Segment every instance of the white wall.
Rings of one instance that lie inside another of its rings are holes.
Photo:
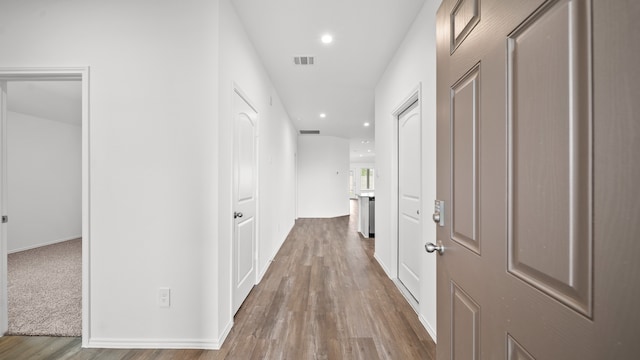
[[[296,216],[296,170],[297,132],[276,93],[273,91],[273,106],[260,125],[259,161],[260,171],[260,185],[259,189],[260,203],[260,227],[259,231],[260,245],[258,252],[258,273],[260,278],[264,275],[269,265],[294,225]]]
[[[423,234],[421,243],[431,242],[435,243],[435,226],[430,217],[435,197],[436,184],[435,180],[436,128],[436,76],[435,15],[441,0],[427,0],[425,4],[397,52],[376,87],[375,115],[376,127],[376,220],[375,256],[390,277],[397,278],[397,235],[393,231],[397,215],[391,210],[398,207],[392,204],[393,193],[397,193],[393,180],[396,175],[394,167],[398,159],[394,159],[396,139],[395,120],[392,113],[421,82],[422,90],[422,192]],[[421,286],[419,296],[419,315],[422,323],[435,340],[436,332],[436,256],[425,252],[421,249],[415,249],[421,253]]]
[[[8,252],[14,252],[81,237],[82,226],[81,219],[81,127],[70,124],[8,111],[7,126],[7,146],[8,156],[7,171],[9,195],[8,200],[8,213],[10,220],[7,227],[8,235]]]
[[[232,216],[232,135],[232,92],[234,86],[238,86],[256,108],[258,113],[258,159],[259,179],[258,200],[259,204],[258,221],[258,275],[262,276],[293,226],[295,219],[295,170],[296,132],[269,78],[232,5],[229,0],[220,0],[220,45],[219,85],[220,103],[219,174],[220,178],[219,197],[220,222],[218,231],[219,243],[218,259],[219,267],[219,310],[220,335],[224,336],[233,320],[230,292],[231,288],[231,245],[233,221]]]
[[[349,141],[338,137],[310,135],[300,135],[298,139],[298,216],[302,218],[325,218],[349,215]]]
[[[27,2],[3,2],[0,14],[0,67],[53,67],[90,66],[90,272],[90,346],[214,346],[218,337],[215,307],[217,295],[215,248],[218,225],[218,152],[218,2],[202,0],[171,1],[167,0],[92,2],[80,0],[56,1],[35,0]],[[162,309],[157,306],[158,290],[162,285],[172,288],[172,308]]]
[[[229,1],[184,0],[86,2],[82,0],[55,1],[35,0],[27,2],[3,2],[0,14],[0,67],[55,67],[90,66],[90,285],[90,347],[183,347],[214,348],[220,345],[232,321],[230,300],[231,208],[230,196],[231,143],[230,117],[232,82],[236,82],[257,106],[260,119],[260,218],[259,271],[263,272],[293,224],[295,214],[294,171],[295,137],[294,130]],[[158,287],[171,287],[171,308],[158,308]],[[282,175],[283,181],[268,192],[263,188],[277,183]],[[273,107],[268,105],[269,96],[273,97]]]

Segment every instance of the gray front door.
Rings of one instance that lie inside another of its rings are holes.
[[[638,188],[640,184],[640,70],[640,4],[634,0],[525,0],[444,0],[437,14],[438,68],[438,165],[437,197],[445,202],[444,225],[436,233],[446,249],[438,258],[438,359],[639,359],[640,353],[640,198]]]

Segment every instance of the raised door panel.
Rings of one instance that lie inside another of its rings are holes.
[[[478,133],[479,73],[480,65],[478,64],[453,85],[451,91],[451,147],[452,153],[451,180],[452,215],[451,219],[452,239],[480,255],[480,243],[478,237],[478,176],[479,172],[478,165]]]
[[[509,162],[509,272],[587,316],[591,316],[592,270],[592,213],[591,186],[592,180],[591,101],[590,97],[589,28],[586,20],[587,2],[561,1],[541,8],[508,37],[508,53],[509,143],[510,147]]]
[[[480,316],[480,306],[464,291],[455,283],[451,282],[451,337],[452,341],[451,356],[453,360],[479,360],[479,350],[480,326],[479,322]]]
[[[458,0],[452,11],[450,16],[451,18],[450,25],[451,23],[451,46],[450,50],[452,54],[471,32],[478,23],[480,19],[480,13],[479,0]]]
[[[253,257],[254,251],[254,245],[255,219],[251,217],[238,222],[237,227],[237,236],[236,267],[236,284],[242,284],[248,281],[248,282],[252,283],[252,279],[247,278],[253,273],[254,267],[254,261]]]
[[[510,335],[507,335],[507,352],[508,350],[507,360],[535,360],[535,358]]]
[[[255,189],[255,179],[254,168],[255,160],[254,133],[255,125],[249,113],[240,113],[236,123],[237,139],[237,157],[238,165],[237,172],[238,202],[250,201],[254,199]]]

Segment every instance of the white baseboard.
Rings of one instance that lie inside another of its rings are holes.
[[[432,327],[422,315],[419,315],[419,319],[421,323],[428,333],[434,342],[435,343],[437,344],[437,338],[435,329]]]
[[[192,339],[90,339],[86,348],[130,349],[194,349],[215,350],[219,350],[221,346],[221,342],[214,340]]]
[[[262,280],[264,276],[270,267],[273,261],[274,257],[271,257],[267,262],[267,263],[263,270],[258,273],[256,281],[256,285],[260,283]]]
[[[400,284],[399,284],[398,280],[393,278],[385,265],[378,257],[376,253],[374,253],[374,257],[378,263],[382,268],[386,274],[394,283],[403,296],[407,301],[419,317],[420,322],[427,332],[431,337],[436,344],[437,342],[437,338],[435,330],[418,311],[418,305],[415,300],[411,299],[411,295],[404,292],[408,291]]]
[[[388,277],[392,279],[391,273],[390,272],[385,265],[380,259],[377,254],[378,253],[374,253],[374,258],[382,268],[384,272],[385,272]]]
[[[256,281],[256,285],[261,283],[262,279],[269,269],[269,268],[273,262],[273,261],[276,257],[276,256],[284,244],[285,241],[287,241],[287,238],[291,232],[291,231],[295,225],[295,221],[294,221],[286,235],[281,240],[279,245],[275,248],[269,257],[269,261],[268,259],[265,267],[258,273]]]
[[[393,283],[395,284],[397,288],[414,311],[419,317],[419,314],[420,316],[418,307],[419,307],[418,301],[417,301],[405,286],[401,283],[399,279],[395,278],[396,279],[392,279]]]
[[[222,346],[227,337],[231,331],[233,327],[234,323],[232,318],[225,327],[222,332],[217,342],[218,345],[216,349],[213,350],[219,350]]]
[[[89,340],[84,348],[97,348],[120,349],[184,349],[219,350],[233,327],[233,319],[225,327],[219,338],[210,340],[202,339],[102,339],[98,338]]]
[[[285,238],[281,243],[273,252],[268,259],[265,267],[258,273],[256,284],[259,284],[270,267],[278,252],[284,243],[285,239],[286,241],[286,236]]]
[[[256,284],[259,284],[271,265],[277,254],[283,245],[295,225],[295,221],[289,229],[282,239],[280,243],[274,250],[268,259],[265,267],[261,270],[257,276],[257,279]]]
[[[77,239],[82,238],[82,235],[78,235],[70,238],[60,239],[37,244],[28,246],[23,248],[20,248],[8,251],[7,253],[10,254],[42,247],[59,243],[63,242]]]
[[[418,302],[414,299],[407,289],[402,285],[398,279],[392,279],[394,283],[403,296],[412,308],[416,313],[418,317],[421,324],[436,344],[437,344],[437,338],[435,329],[429,323],[419,311],[419,306]]]

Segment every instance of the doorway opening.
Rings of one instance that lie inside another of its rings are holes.
[[[88,68],[60,69],[0,69],[1,108],[0,167],[2,172],[0,191],[0,208],[3,219],[0,235],[0,334],[33,335],[82,336],[84,346],[88,340],[89,268],[89,213]],[[46,290],[51,285],[41,279],[40,273],[58,273],[58,285]],[[31,288],[31,294],[23,294],[19,288]],[[39,296],[34,287],[44,287]],[[12,290],[8,290],[10,275]]]

